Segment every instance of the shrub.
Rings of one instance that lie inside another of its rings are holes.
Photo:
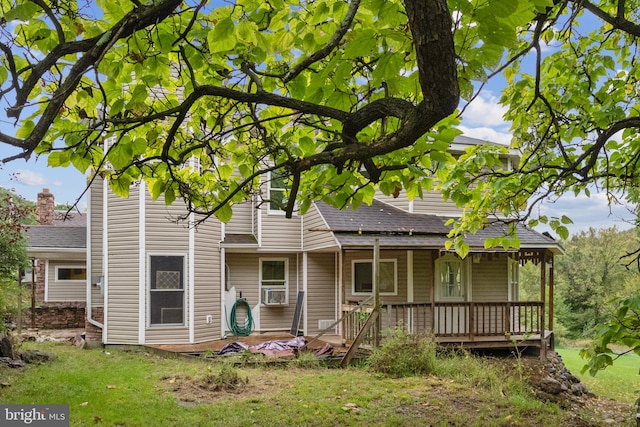
[[[436,359],[436,345],[432,337],[428,335],[410,335],[401,330],[396,330],[384,343],[382,346],[374,351],[368,361],[369,368],[375,372],[382,373],[396,378],[409,376],[424,375],[434,371]]]

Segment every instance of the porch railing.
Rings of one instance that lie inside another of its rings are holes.
[[[380,316],[382,330],[399,328],[409,333],[432,333],[437,337],[447,337],[473,340],[477,338],[502,336],[508,339],[513,335],[520,336],[537,334],[541,332],[540,324],[543,302],[436,302],[432,303],[407,303],[383,304]],[[343,305],[343,334],[345,339],[350,340],[355,338],[372,310],[372,306],[362,306],[355,310],[353,305]]]

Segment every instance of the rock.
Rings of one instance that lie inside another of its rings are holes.
[[[19,354],[21,360],[27,363],[43,363],[47,362],[51,360],[55,360],[57,356],[52,353],[46,353],[36,350],[28,350]]]
[[[552,377],[548,375],[541,383],[541,387],[544,392],[551,394],[558,394],[562,392],[562,385],[559,381]]]
[[[75,346],[81,349],[82,349],[85,347],[86,343],[85,338],[84,340],[83,334],[78,333],[74,338],[73,342]]]
[[[21,368],[25,366],[26,365],[25,362],[19,359],[13,359],[15,360],[11,360],[7,365],[12,368]]]
[[[580,383],[580,379],[578,378],[574,375],[569,372],[567,375],[568,380],[572,382],[573,383]]]
[[[587,387],[584,384],[580,383],[575,383],[571,386],[571,390],[574,395],[579,396],[588,393]]]
[[[0,357],[6,357],[13,358],[13,347],[11,342],[8,336],[7,337],[4,333],[0,333]]]

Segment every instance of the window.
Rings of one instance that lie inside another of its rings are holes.
[[[467,285],[467,262],[451,254],[447,254],[436,261],[437,297],[442,300],[464,301],[468,298]]]
[[[262,304],[270,305],[277,304],[288,304],[288,260],[284,258],[282,259],[260,259],[260,279],[262,300]]]
[[[184,286],[185,256],[158,256],[154,255],[150,257],[149,267],[150,301],[150,325],[184,325]]]
[[[269,212],[280,212],[285,211],[288,201],[285,194],[288,189],[288,175],[283,172],[274,172],[276,171],[270,173],[269,180]]]
[[[78,267],[70,266],[56,266],[56,281],[86,281],[86,268],[77,266]],[[29,281],[31,280],[29,275]]]
[[[352,294],[364,294],[373,292],[373,261],[369,260],[353,260],[353,283]],[[381,260],[379,263],[380,294],[397,295],[397,277],[396,260]]]

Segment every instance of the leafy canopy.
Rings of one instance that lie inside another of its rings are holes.
[[[588,194],[594,188],[606,190],[612,200],[638,181],[638,54],[636,37],[640,35],[638,0],[351,0],[280,1],[240,0],[234,2],[101,0],[91,3],[68,0],[0,0],[0,98],[9,105],[6,116],[19,124],[15,135],[0,133],[0,141],[17,149],[6,161],[47,153],[50,166],[72,166],[107,178],[114,192],[126,196],[131,183],[144,178],[152,195],[170,203],[182,196],[191,210],[226,221],[231,217],[231,206],[255,195],[261,177],[276,169],[289,175],[288,215],[298,206],[304,212],[316,198],[340,207],[370,202],[376,191],[417,197],[434,188],[466,210],[464,216],[453,225],[454,248],[465,254],[464,233],[482,228],[488,216],[499,215],[511,221],[547,222],[564,238],[571,219],[535,216],[535,203],[567,193]],[[490,79],[500,75],[509,83],[501,99],[513,124],[513,148],[522,152],[520,164],[504,164],[505,146],[478,146],[456,159],[447,152],[465,105]],[[492,240],[488,245],[517,245],[517,238]]]

